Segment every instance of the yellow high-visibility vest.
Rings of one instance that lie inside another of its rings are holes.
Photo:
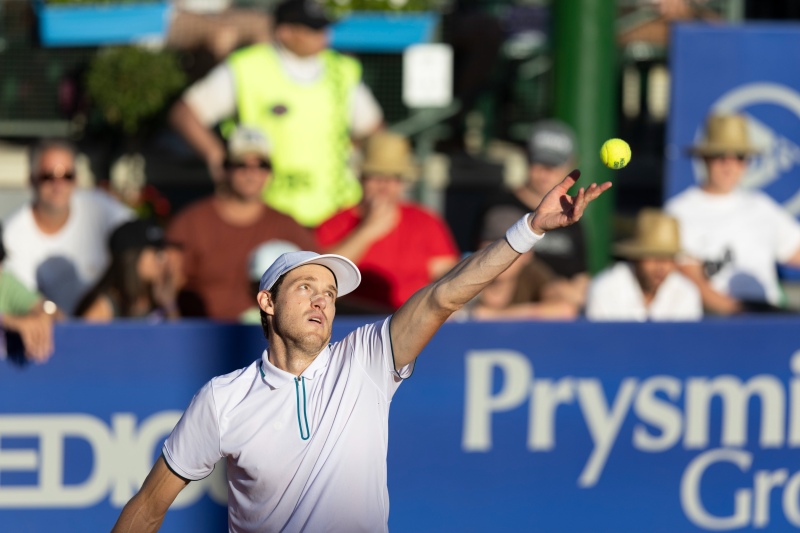
[[[315,227],[340,210],[354,205],[360,200],[361,187],[348,164],[352,148],[349,132],[351,94],[362,76],[359,62],[328,49],[320,54],[324,71],[319,79],[310,83],[297,83],[287,75],[273,46],[261,44],[248,47],[233,53],[228,60],[235,79],[238,123],[259,128],[266,134],[273,148],[273,178],[264,191],[265,202],[274,208],[290,215],[303,225]]]

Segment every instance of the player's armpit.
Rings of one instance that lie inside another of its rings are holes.
[[[129,533],[136,532],[149,533],[158,531],[168,509],[182,489],[187,485],[189,481],[175,474],[167,465],[164,458],[160,456],[145,480],[140,490],[126,505],[111,533]]]

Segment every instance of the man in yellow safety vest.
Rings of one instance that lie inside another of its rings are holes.
[[[288,214],[304,225],[314,227],[339,210],[357,204],[361,194],[359,183],[350,169],[351,137],[363,138],[381,127],[383,119],[381,108],[370,91],[361,80],[361,66],[358,61],[329,49],[327,28],[331,21],[315,0],[285,0],[275,9],[275,43],[254,45],[235,52],[203,78],[191,86],[170,112],[170,123],[205,159],[213,177],[220,176],[225,151],[223,142],[210,128],[226,120],[261,129],[273,141],[273,180],[263,193],[266,203],[278,210]]]

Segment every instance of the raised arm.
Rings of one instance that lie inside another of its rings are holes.
[[[448,317],[474,297],[495,278],[508,268],[520,255],[504,237],[461,261],[439,280],[415,293],[394,315],[391,322],[391,336],[395,362],[398,368],[412,362]],[[543,235],[548,231],[576,223],[581,217],[587,205],[611,187],[611,183],[591,184],[585,191],[582,187],[576,196],[569,196],[567,192],[580,176],[580,171],[574,170],[544,197],[532,216],[527,217],[529,228],[535,235]]]
[[[111,533],[149,533],[158,531],[168,509],[182,489],[189,483],[171,471],[167,465],[163,457],[159,457],[138,493],[126,504]]]

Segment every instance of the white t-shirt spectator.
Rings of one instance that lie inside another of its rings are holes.
[[[649,306],[645,305],[643,294],[631,263],[620,262],[599,273],[591,282],[587,296],[586,313],[587,318],[594,321],[699,321],[703,315],[702,302],[698,287],[688,279],[676,271],[670,273],[659,288]]]
[[[3,238],[7,253],[4,267],[17,276],[22,283],[32,290],[37,290],[55,303],[68,314],[72,313],[79,300],[103,273],[109,263],[108,237],[117,226],[135,216],[132,210],[106,193],[95,189],[75,189],[70,201],[70,214],[66,225],[56,234],[44,234],[35,222],[31,205],[26,205],[10,215],[4,222]]]
[[[210,127],[236,114],[236,92],[233,72],[227,63],[220,63],[208,75],[191,86],[184,95],[184,100],[203,124]],[[382,110],[369,89],[363,82],[358,82],[350,96],[350,123],[352,135],[357,138],[365,137],[377,128],[383,120]],[[278,55],[287,75],[294,81],[301,84],[314,82],[322,75],[324,66],[319,56],[304,58],[298,56],[281,47],[276,47]]]
[[[388,445],[388,419],[390,402],[400,383],[413,372],[413,364],[395,371],[388,319],[358,328],[343,339],[326,347],[298,378],[272,365],[265,350],[260,359],[243,369],[211,380],[196,395],[164,445],[163,457],[173,472],[186,479],[198,480],[208,476],[220,458],[227,459],[229,528],[231,532],[300,531],[353,532],[357,531],[386,532],[389,508],[386,460]]]
[[[718,291],[741,300],[764,302],[779,305],[781,301],[781,292],[775,264],[787,261],[800,247],[800,223],[763,192],[748,190],[738,190],[726,195],[709,194],[698,187],[693,187],[674,197],[664,206],[667,212],[678,219],[680,226],[682,248],[690,256],[705,263],[713,287]]]

